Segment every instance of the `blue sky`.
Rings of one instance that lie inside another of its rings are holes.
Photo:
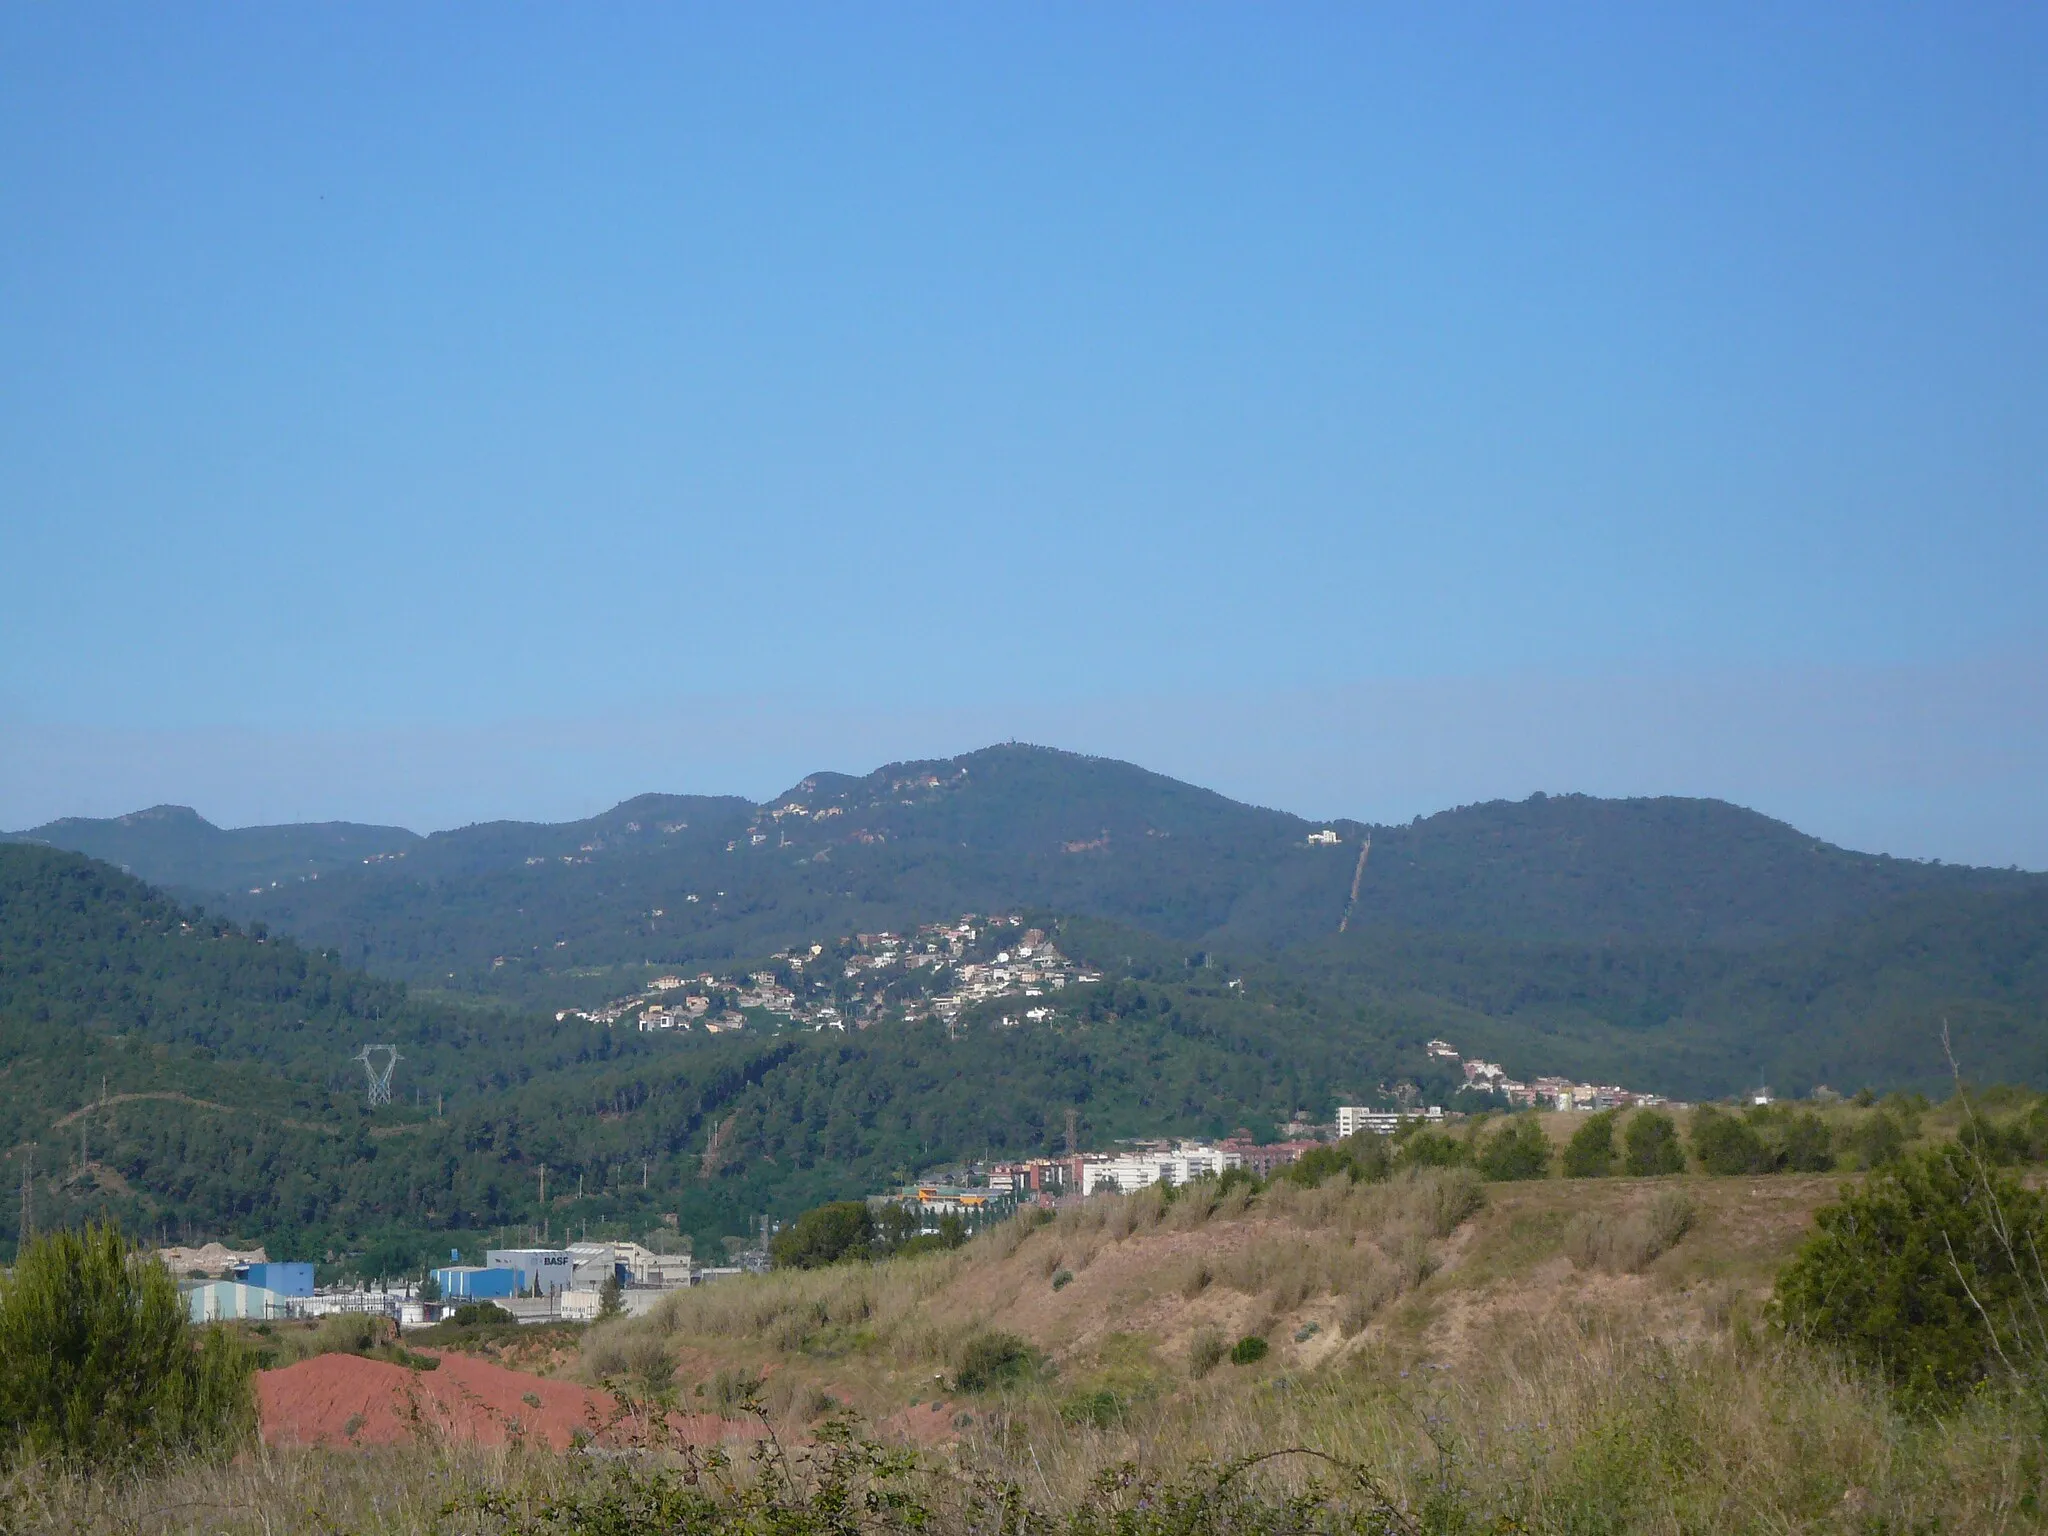
[[[2048,14],[2035,7],[1048,7],[7,7],[0,24],[0,826],[178,799],[223,822],[338,815],[440,826],[488,815],[573,816],[640,789],[773,791],[802,774],[1020,736],[1122,755],[1300,811],[1389,817],[1533,788],[1728,794],[1862,847],[2048,866],[2048,430]]]

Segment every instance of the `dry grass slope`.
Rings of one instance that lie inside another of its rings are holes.
[[[589,1330],[583,1370],[736,1415],[758,1400],[789,1442],[839,1405],[852,1405],[882,1438],[918,1449],[937,1532],[968,1531],[959,1492],[977,1475],[1016,1483],[1024,1501],[1054,1515],[1084,1506],[1103,1471],[1127,1464],[1161,1476],[1283,1446],[1306,1447],[1369,1469],[1421,1530],[1490,1529],[1501,1518],[1551,1532],[2002,1532],[2040,1529],[2043,1465],[2040,1427],[1991,1395],[1942,1421],[1904,1415],[1872,1382],[1774,1338],[1760,1318],[1772,1278],[1837,1178],[1607,1180],[1480,1186],[1460,1172],[1431,1171],[1379,1185],[1133,1194],[994,1230],[953,1254],[724,1283],[670,1298],[653,1317]],[[358,1458],[261,1453],[232,1465],[128,1484],[82,1483],[32,1468],[1,1494],[0,1530],[244,1531],[502,1529],[434,1521],[449,1497],[494,1488],[530,1507],[582,1474],[563,1458],[424,1444]],[[1008,1385],[972,1395],[952,1388],[962,1347],[993,1329],[1018,1336],[1044,1358]],[[1271,1492],[1302,1487],[1315,1465],[1297,1456],[1260,1470]],[[1257,1363],[1233,1364],[1226,1346],[1254,1333],[1271,1346]]]

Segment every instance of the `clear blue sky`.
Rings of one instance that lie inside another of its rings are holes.
[[[184,799],[224,823],[284,815],[376,816],[434,826],[490,814],[573,815],[640,788],[772,791],[802,773],[1023,735],[1123,754],[1299,810],[1384,816],[1530,788],[1723,793],[1893,851],[2048,864],[2048,281],[2048,11],[2038,6],[1647,6],[13,7],[0,22],[0,825]],[[1646,702],[1698,696],[1713,723],[1673,730]]]

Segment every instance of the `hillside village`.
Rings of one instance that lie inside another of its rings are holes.
[[[1512,1108],[1533,1108],[1563,1111],[1668,1106],[1669,1101],[1657,1094],[1632,1090],[1614,1084],[1596,1085],[1551,1075],[1537,1076],[1527,1083],[1509,1077],[1498,1063],[1462,1058],[1457,1048],[1442,1039],[1431,1039],[1424,1048],[1432,1061],[1443,1061],[1459,1067],[1467,1090],[1501,1096]]]
[[[729,977],[710,972],[659,975],[642,991],[589,1010],[563,1009],[556,1013],[558,1023],[574,1018],[614,1028],[630,1022],[640,1032],[699,1031],[711,1035],[751,1028],[865,1029],[886,1019],[912,1021],[933,1016],[952,1028],[969,1006],[1014,998],[1018,1009],[998,1017],[1001,1026],[1045,1022],[1056,1015],[1052,998],[1071,984],[1099,982],[1101,975],[1073,965],[1038,927],[1025,927],[1022,917],[964,914],[952,922],[922,924],[910,935],[879,931],[777,951],[762,968]]]
[[[557,1023],[574,1019],[615,1029],[630,1024],[639,1032],[716,1035],[748,1029],[848,1030],[936,1017],[952,1032],[969,1007],[1013,1000],[1018,1006],[995,1016],[998,1027],[1045,1023],[1058,1016],[1057,996],[1070,986],[1099,983],[1101,974],[1075,965],[1039,927],[1026,927],[1022,916],[964,914],[951,921],[922,924],[908,936],[882,930],[775,951],[761,968],[735,974],[658,974],[643,990],[590,1009],[559,1009]],[[1448,1041],[1432,1037],[1424,1047],[1429,1062],[1457,1068],[1467,1092],[1497,1098],[1513,1109],[1586,1110],[1663,1106],[1670,1101],[1653,1092],[1544,1074],[1521,1081],[1496,1062],[1466,1057]],[[1346,1124],[1340,1109],[1337,1134],[1350,1135],[1367,1123]],[[1382,1086],[1386,1097],[1401,1099],[1401,1092]]]

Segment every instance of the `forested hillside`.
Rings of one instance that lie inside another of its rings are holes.
[[[1272,950],[1333,936],[1350,910],[1349,931],[1476,935],[1512,943],[1740,947],[1787,942],[1916,894],[2037,888],[2041,877],[1896,860],[1838,849],[1755,813],[1705,799],[1603,800],[1573,795],[1469,806],[1393,828],[1331,823],[1337,842],[1311,842],[1319,824],[1248,806],[1124,763],[1007,745],[948,760],[892,765],[862,778],[819,773],[759,808],[735,798],[644,796],[584,822],[553,826],[500,822],[431,835],[398,851],[214,899],[237,917],[265,922],[381,975],[550,1006],[603,996],[617,967],[726,963],[826,934],[891,929],[965,911],[1020,907],[1108,919],[1183,943],[1241,951]]]
[[[50,1220],[105,1209],[137,1227],[271,1238],[292,1251],[419,1255],[509,1227],[675,1219],[704,1240],[955,1158],[1052,1149],[1072,1107],[1087,1140],[1254,1129],[1409,1087],[1448,1103],[1459,1081],[1422,1049],[1436,1035],[1526,1078],[1550,1072],[1691,1098],[1775,1089],[1940,1087],[1944,1023],[1971,1077],[2048,1086],[2048,880],[1853,855],[1718,802],[1545,799],[1465,808],[1399,828],[1317,827],[1116,764],[1005,747],[853,780],[819,775],[763,809],[729,799],[645,797],[575,826],[490,825],[437,836],[245,899],[240,923],[205,915],[100,862],[40,845],[0,844],[0,1130],[13,1182],[34,1155],[36,1197]],[[889,1018],[853,1034],[778,1029],[763,1015],[740,1035],[638,1033],[531,1006],[550,996],[602,995],[651,964],[760,964],[771,949],[966,911],[1019,910],[1104,980],[1068,986],[1048,1020],[1007,1025],[993,1004],[945,1025]],[[354,1053],[385,1040],[401,1051],[394,1105],[368,1110]]]
[[[0,1128],[12,1181],[34,1160],[36,1202],[45,1222],[107,1211],[137,1230],[264,1236],[291,1251],[373,1250],[394,1264],[505,1226],[622,1221],[647,1225],[666,1212],[706,1240],[745,1229],[749,1217],[865,1191],[919,1166],[991,1150],[1023,1153],[1056,1147],[1070,1106],[1090,1143],[1131,1135],[1258,1128],[1422,1062],[1419,1041],[1385,1018],[1372,1026],[1229,991],[1223,973],[1076,988],[1057,1022],[1005,1028],[984,1012],[959,1023],[887,1026],[851,1036],[803,1032],[683,1040],[537,1016],[429,1006],[297,943],[200,916],[103,864],[45,848],[0,847]],[[394,1105],[368,1110],[351,1054],[369,1040],[394,1042],[403,1054]],[[541,1167],[550,1169],[548,1206],[538,1203]]]
[[[221,830],[187,807],[163,805],[114,818],[66,818],[22,832],[0,835],[0,840],[32,842],[92,855],[160,886],[198,893],[238,891],[347,867],[407,849],[421,840],[406,829],[343,823],[313,823]]]
[[[1941,1089],[1949,1074],[1940,1036],[1947,1025],[1963,1067],[1973,1079],[2048,1086],[2048,889],[1915,896],[1782,943],[1751,948],[1514,942],[1467,935],[1405,934],[1383,929],[1329,938],[1251,964],[1252,986],[1313,1000],[1323,1013],[1367,1004],[1391,1011],[1412,1029],[1425,1017],[1468,1053],[1501,1061],[1514,1074],[1556,1073],[1647,1088],[1681,1098],[1716,1098],[1764,1083],[1796,1095],[1818,1086]]]

